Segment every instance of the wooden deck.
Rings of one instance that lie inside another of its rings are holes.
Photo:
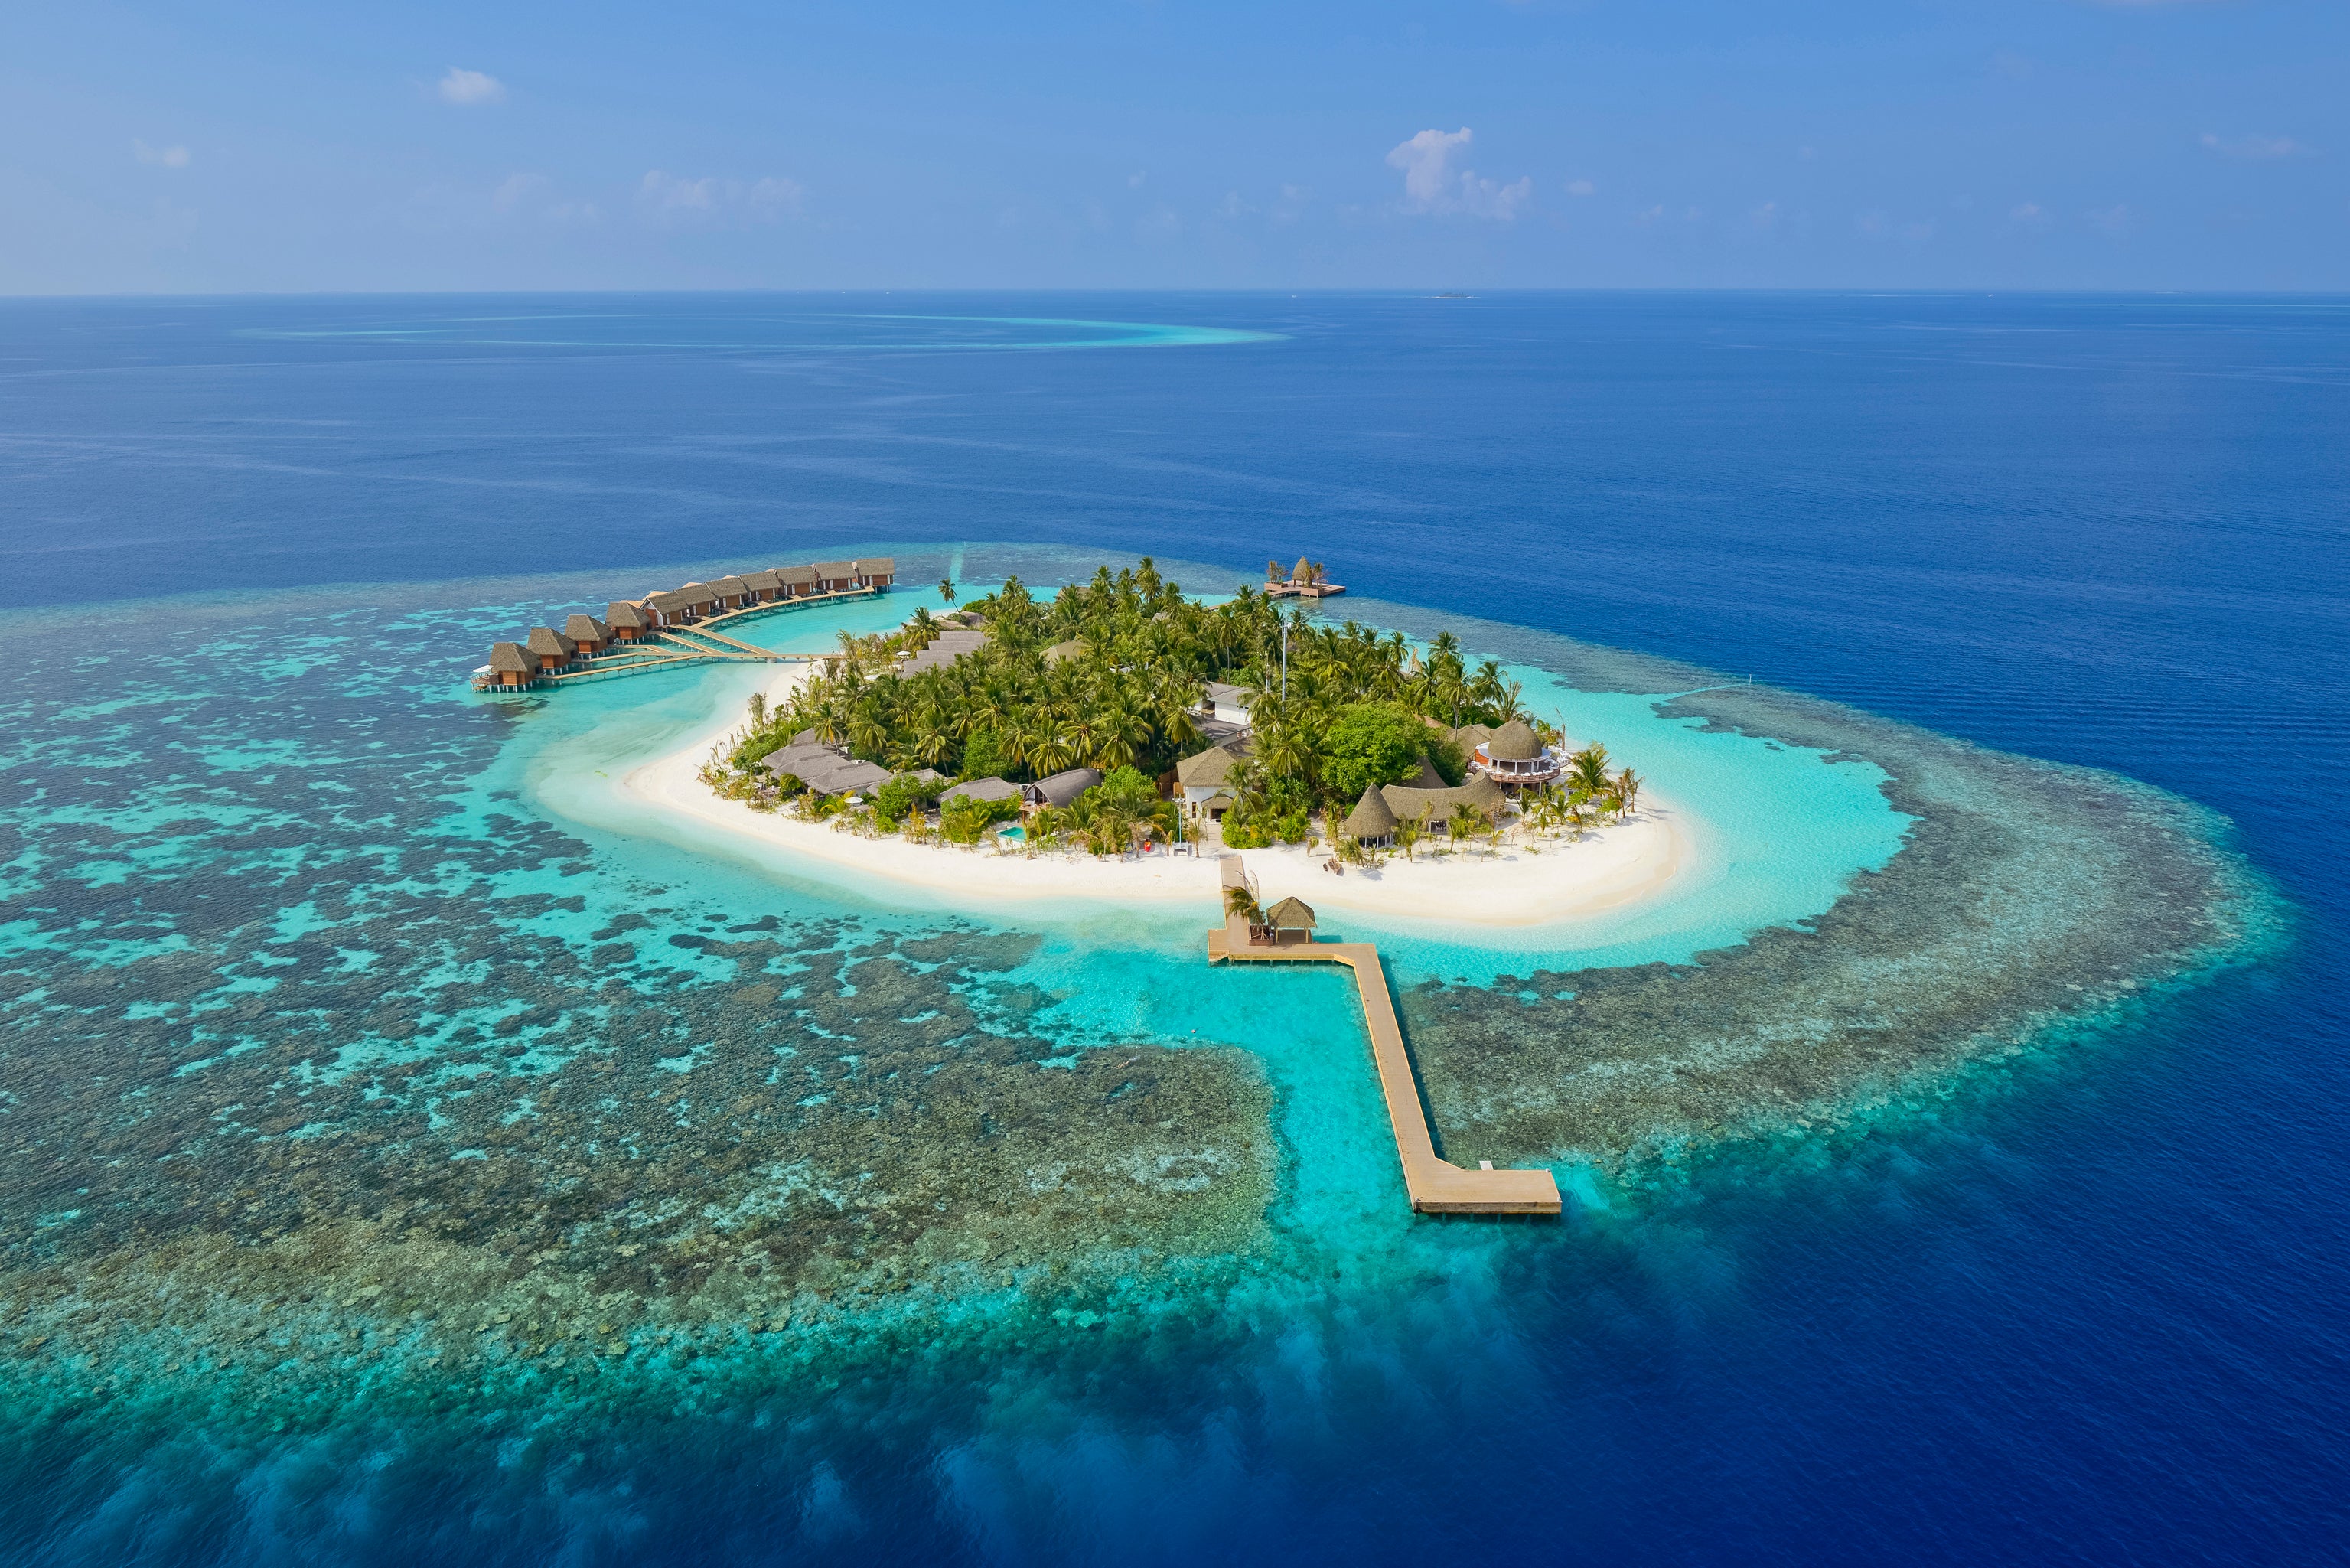
[[[1432,1213],[1558,1214],[1563,1205],[1554,1179],[1548,1169],[1464,1169],[1438,1158],[1419,1096],[1416,1080],[1380,961],[1374,944],[1352,942],[1299,942],[1278,946],[1253,946],[1228,926],[1207,933],[1210,961],[1336,962],[1353,970],[1411,1205],[1416,1211]]]
[[[837,649],[807,653],[777,651],[711,629],[720,624],[823,604],[879,597],[889,590],[875,587],[764,602],[655,629],[638,641],[612,644],[608,650],[568,670],[539,674],[528,687],[498,687],[477,679],[474,689],[494,695],[517,696],[559,685],[573,685],[653,670],[714,662],[817,662],[838,656]]]

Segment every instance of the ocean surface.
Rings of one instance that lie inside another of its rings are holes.
[[[1447,1556],[1679,1563],[2338,1562],[2350,1533],[2350,300],[1902,296],[886,296],[0,302],[0,538],[13,662],[0,707],[0,1127],[13,1174],[0,1202],[0,1561],[30,1563],[1383,1562]],[[1054,583],[1149,552],[1204,593],[1308,554],[1351,590],[1328,608],[1421,636],[1448,626],[1707,825],[1704,876],[1624,919],[1503,936],[1379,922],[1447,1152],[1556,1168],[1570,1211],[1548,1225],[1412,1220],[1339,978],[1207,971],[1190,916],[1086,908],[997,911],[821,876],[630,812],[609,778],[740,705],[740,672],[619,680],[515,704],[464,689],[492,636],[721,568],[881,550],[908,565],[910,587],[884,603],[775,618],[777,645],[895,622],[938,576]],[[1713,1100],[1544,1098],[1545,1047],[1646,1067],[1702,1033],[1772,1038],[1783,1116],[1683,1137],[1757,1085],[1727,1072]],[[799,1164],[760,1167],[756,1103],[802,1082]],[[850,1261],[837,1293],[772,1286],[789,1233]],[[1865,1104],[1821,1065],[1864,1033],[1905,1073]],[[2216,887],[2230,899],[2221,940],[2187,916]],[[1607,1140],[1632,1106],[1682,1131]]]

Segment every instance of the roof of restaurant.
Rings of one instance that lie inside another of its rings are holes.
[[[1492,733],[1485,747],[1487,756],[1497,761],[1523,762],[1533,761],[1540,757],[1544,748],[1540,738],[1522,718],[1513,717]]]
[[[1489,813],[1496,809],[1504,798],[1499,785],[1484,774],[1476,774],[1462,785],[1441,789],[1426,789],[1397,784],[1385,785],[1382,794],[1389,809],[1399,820],[1418,816],[1425,809],[1430,825],[1450,821],[1453,807],[1465,804]]]

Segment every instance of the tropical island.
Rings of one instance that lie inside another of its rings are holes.
[[[1492,659],[1471,667],[1449,632],[1419,648],[1399,633],[1314,619],[1251,585],[1212,605],[1190,597],[1148,559],[1040,599],[1015,578],[956,610],[954,584],[941,583],[942,611],[920,607],[893,633],[847,634],[822,667],[751,699],[750,722],[727,735],[696,770],[701,784],[753,812],[924,846],[985,846],[1030,861],[1046,853],[1163,863],[1211,850],[1295,846],[1334,873],[1440,859],[1488,859],[1631,815],[1644,782],[1593,742],[1568,753],[1560,729],[1534,714]]]

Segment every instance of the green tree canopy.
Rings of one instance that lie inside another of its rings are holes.
[[[1388,703],[1357,703],[1341,707],[1320,740],[1322,781],[1330,799],[1359,800],[1366,786],[1402,782],[1418,774],[1420,757],[1429,752],[1437,737],[1428,725],[1402,707]]]

